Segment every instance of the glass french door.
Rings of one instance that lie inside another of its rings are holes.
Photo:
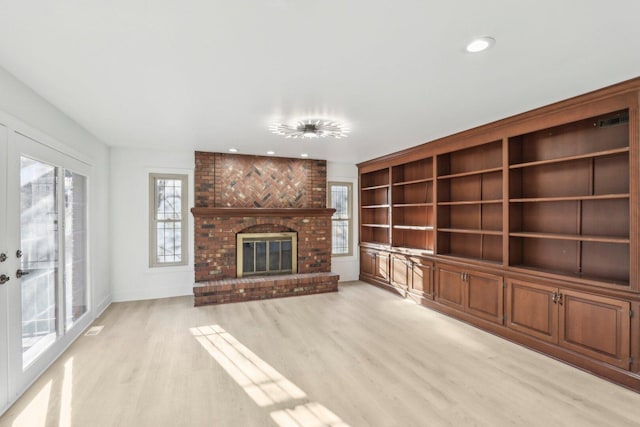
[[[6,297],[9,311],[8,324],[8,389],[10,393],[19,393],[50,364],[88,323],[88,316],[83,316],[89,311],[87,241],[87,165],[17,133],[10,133],[7,154],[7,198],[6,215],[10,281]]]

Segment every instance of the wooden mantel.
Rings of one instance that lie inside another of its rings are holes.
[[[190,210],[195,217],[315,217],[332,216],[336,209],[328,208],[244,208],[222,207],[197,207]]]

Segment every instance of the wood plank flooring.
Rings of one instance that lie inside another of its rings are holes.
[[[194,308],[189,297],[112,304],[95,325],[105,325],[100,335],[81,337],[0,420],[0,426],[296,426],[309,427],[318,425],[345,426],[640,426],[640,395],[363,283],[341,284],[339,293]]]

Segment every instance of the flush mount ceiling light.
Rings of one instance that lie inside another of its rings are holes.
[[[472,53],[476,53],[484,51],[488,49],[495,44],[495,40],[491,37],[486,36],[475,39],[466,46],[466,51]]]
[[[294,126],[282,123],[273,123],[270,127],[271,132],[276,134],[285,136],[287,138],[317,138],[332,137],[338,139],[347,137],[349,130],[340,123],[333,121],[321,119],[306,119],[298,121]]]

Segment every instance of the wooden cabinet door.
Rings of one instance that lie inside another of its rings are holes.
[[[465,287],[466,283],[463,280],[463,272],[458,270],[447,267],[437,267],[437,285],[436,300],[441,303],[463,311],[465,304]]]
[[[630,343],[630,303],[610,298],[585,294],[579,292],[561,289],[561,297],[558,301],[559,311],[559,342],[561,346],[590,357],[625,369],[629,369]]]
[[[405,256],[395,254],[391,254],[391,274],[390,276],[391,284],[404,290],[408,289],[408,282],[410,266],[410,263]]]
[[[375,265],[374,274],[375,278],[388,282],[389,280],[389,273],[390,257],[388,253],[382,252],[377,252],[375,258]]]
[[[506,308],[507,312],[506,321],[509,328],[545,341],[553,343],[558,343],[558,309],[554,301],[554,295],[557,295],[557,288],[555,287],[531,283],[517,280],[509,279],[507,283],[507,299]]]
[[[360,253],[360,274],[364,275],[373,276],[375,269],[375,253],[361,248]]]
[[[495,275],[477,272],[468,272],[466,278],[467,283],[466,290],[466,302],[465,307],[467,312],[483,319],[499,324],[503,324],[504,314],[504,299],[503,278]]]
[[[410,286],[409,291],[420,296],[424,296],[428,298],[433,298],[433,282],[432,280],[433,268],[432,264],[424,262],[414,262],[411,270],[409,284]]]

